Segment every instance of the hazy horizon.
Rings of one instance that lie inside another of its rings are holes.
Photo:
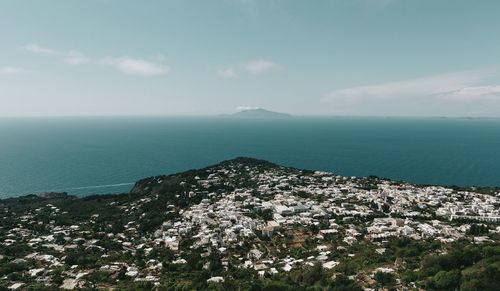
[[[0,116],[0,119],[29,119],[38,118],[42,119],[59,118],[80,118],[84,119],[89,118],[163,118],[223,118],[239,111],[233,111],[231,112],[199,114],[188,113],[168,114],[128,114],[102,115],[98,114],[92,115],[88,114],[84,115],[14,115]],[[420,119],[500,119],[500,116],[478,116],[456,115],[360,115],[320,114],[291,114],[287,112],[272,110],[268,110],[273,112],[289,114],[294,118],[375,118],[383,118]],[[258,117],[251,119],[260,119]]]

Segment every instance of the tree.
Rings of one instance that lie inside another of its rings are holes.
[[[469,229],[468,232],[468,234],[473,235],[478,235],[487,234],[489,231],[487,226],[483,224],[472,224]]]
[[[458,286],[460,282],[461,275],[459,270],[452,270],[452,271],[445,272],[447,271],[441,271],[437,273],[434,277],[434,283],[436,287],[440,290],[455,290]]]
[[[213,252],[209,255],[208,259],[209,263],[209,268],[213,275],[214,274],[215,275],[220,273],[223,269],[222,263],[221,260],[219,253]]]
[[[266,221],[269,221],[273,219],[273,211],[270,209],[265,209],[260,212],[260,216]]]
[[[306,284],[308,285],[312,285],[319,281],[324,277],[322,265],[320,263],[316,263],[312,268],[303,273],[302,281]]]
[[[338,275],[335,280],[331,283],[328,289],[328,290],[333,291],[361,291],[363,290],[357,283],[352,280],[350,280],[347,276],[343,275]]]
[[[394,274],[385,272],[377,272],[376,274],[375,272],[374,278],[377,282],[384,286],[393,286],[396,282]]]
[[[319,231],[320,230],[318,226],[314,224],[313,223],[310,227],[310,229],[313,234],[317,234]]]

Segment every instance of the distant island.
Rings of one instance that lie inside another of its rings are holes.
[[[250,109],[242,110],[232,114],[226,114],[221,116],[226,117],[241,118],[262,119],[280,119],[291,118],[294,116],[293,115],[285,113],[271,111],[264,109],[260,108],[256,108],[254,109]]]

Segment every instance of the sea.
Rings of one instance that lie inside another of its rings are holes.
[[[472,186],[500,186],[500,119],[436,118],[301,117],[285,119],[245,119],[214,117],[91,117],[79,118],[60,117],[56,118],[0,118],[0,198],[4,198],[50,191],[65,192],[81,196],[93,194],[118,193],[128,192],[140,178],[174,173],[215,164],[221,161],[241,156],[263,159],[285,166],[333,172],[340,175],[361,177],[370,175],[421,184]]]

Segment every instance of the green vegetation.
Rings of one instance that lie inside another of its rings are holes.
[[[497,290],[500,285],[500,245],[469,245],[462,242],[452,245],[448,253],[440,255],[429,255],[423,258],[420,270],[416,273],[422,286],[429,290]]]
[[[281,167],[264,161],[241,158],[210,168],[190,171],[174,175],[151,177],[138,182],[129,194],[93,196],[78,198],[65,194],[52,193],[43,197],[30,196],[0,200],[0,291],[17,282],[23,282],[26,290],[52,290],[63,285],[68,278],[80,278],[83,289],[113,288],[120,290],[360,290],[367,288],[391,290],[417,288],[428,290],[500,290],[500,238],[494,223],[452,221],[433,215],[438,203],[407,206],[409,210],[421,212],[415,217],[392,211],[402,206],[395,205],[402,197],[373,197],[380,184],[388,182],[374,177],[350,179],[327,176],[313,172]],[[447,225],[443,229],[456,236],[445,236],[439,231],[424,235],[418,227],[433,228],[436,224]],[[389,235],[374,239],[369,230],[374,229]],[[444,203],[465,197],[456,192],[454,197],[443,196]],[[284,211],[276,211],[277,206],[291,205]],[[366,200],[357,200],[363,190]],[[412,235],[401,234],[408,229]],[[391,181],[397,187],[407,187]],[[275,196],[281,197],[276,205]],[[333,186],[337,192],[329,193]],[[263,182],[255,177],[265,177]]]

